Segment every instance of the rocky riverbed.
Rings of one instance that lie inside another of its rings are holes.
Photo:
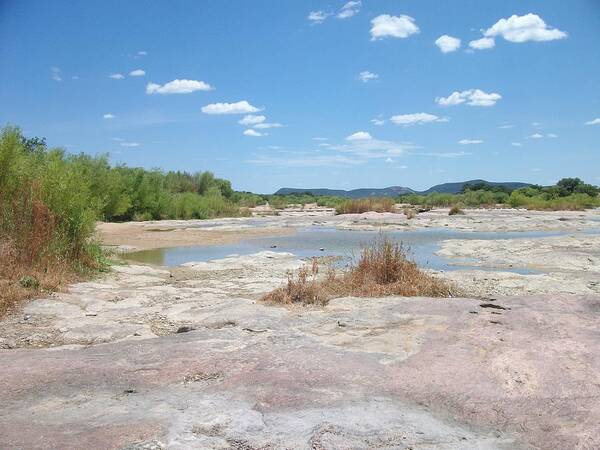
[[[292,254],[271,251],[173,267],[121,264],[99,278],[32,302],[0,321],[0,448],[200,449],[213,448],[257,449],[426,448],[468,449],[475,448],[598,448],[600,444],[600,336],[596,327],[600,316],[600,237],[591,232],[600,225],[598,212],[467,211],[467,216],[449,216],[441,210],[420,214],[410,221],[401,214],[330,215],[329,211],[282,212],[280,216],[198,222],[175,221],[125,225],[136,239],[119,238],[110,224],[99,226],[106,243],[126,249],[152,247],[152,236],[161,236],[153,246],[197,245],[213,237],[218,243],[233,242],[255,232],[289,234],[302,227],[383,228],[451,227],[472,231],[562,230],[568,234],[534,239],[452,240],[442,242],[438,253],[479,267],[439,273],[463,287],[466,298],[438,299],[417,298],[339,299],[322,308],[268,305],[260,301],[261,295],[286,281],[286,273],[304,264]],[[517,265],[536,270],[526,274],[504,271]]]

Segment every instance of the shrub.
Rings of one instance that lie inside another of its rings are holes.
[[[404,215],[405,215],[408,220],[415,218],[417,214],[416,210],[413,208],[404,207],[403,210]]]
[[[371,198],[361,199],[345,200],[336,207],[336,214],[346,214],[370,212],[392,212],[395,204],[393,199],[385,197],[380,198]]]
[[[347,271],[339,274],[331,266],[324,277],[319,278],[319,267],[315,258],[309,271],[306,267],[300,269],[297,275],[289,274],[286,285],[263,296],[263,300],[278,303],[326,304],[330,299],[346,296],[375,297],[398,295],[405,296],[447,297],[456,294],[454,287],[439,279],[422,271],[415,262],[408,259],[405,248],[400,244],[393,242],[381,234],[370,247],[364,247],[359,257]]]
[[[92,240],[96,219],[98,215],[98,203],[91,197],[91,179],[60,150],[47,150],[39,141],[33,148],[16,128],[6,127],[0,135],[0,243],[0,278],[5,286],[0,291],[0,314],[18,299],[32,295],[40,289],[56,289],[82,273],[100,266],[97,256],[98,245]]]
[[[459,205],[454,205],[449,211],[448,215],[452,216],[453,215],[463,215],[465,214],[463,210],[461,209]]]

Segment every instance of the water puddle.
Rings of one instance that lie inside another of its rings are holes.
[[[292,253],[300,258],[331,256],[340,256],[342,263],[348,262],[351,257],[358,254],[363,246],[369,244],[379,233],[372,231],[357,231],[313,226],[299,230],[296,234],[285,236],[249,238],[235,244],[227,245],[208,245],[188,247],[177,247],[133,252],[124,256],[130,261],[158,265],[175,266],[194,261],[208,261],[234,255],[245,255],[267,250]],[[439,228],[433,229],[406,231],[386,231],[385,235],[394,240],[400,242],[409,249],[409,254],[421,267],[437,270],[457,270],[475,268],[482,270],[499,270],[495,268],[476,266],[476,260],[456,258],[445,258],[435,254],[440,247],[442,241],[450,239],[466,239],[489,240],[523,238],[537,238],[568,235],[574,233],[555,231],[508,232],[465,232]],[[534,269],[510,267],[502,270],[523,274],[540,273]]]

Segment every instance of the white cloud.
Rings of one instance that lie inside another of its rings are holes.
[[[61,82],[62,80],[62,73],[60,68],[56,67],[51,67],[50,72],[51,70],[51,77],[54,81]]]
[[[544,137],[543,135],[538,133],[535,133],[531,135],[530,134],[529,138],[534,139],[540,139]]]
[[[495,47],[495,40],[492,38],[486,37],[485,37],[475,40],[469,42],[469,47],[473,49],[478,50],[490,49],[494,47]]]
[[[245,126],[250,126],[258,124],[265,122],[266,118],[264,115],[245,115],[238,123]]]
[[[116,116],[110,113],[107,113],[103,115],[103,118],[106,119],[114,119]]]
[[[472,145],[481,144],[485,141],[478,139],[461,139],[461,140],[457,142],[462,145]]]
[[[591,120],[587,122],[585,122],[585,125],[600,125],[600,118],[596,118],[596,119]]]
[[[504,124],[506,125],[502,125],[497,128],[501,129],[511,129],[515,126],[511,124]]]
[[[247,129],[242,133],[246,136],[257,137],[261,137],[265,135],[265,134],[258,132],[252,129]]]
[[[356,157],[364,159],[395,157],[403,154],[406,150],[416,148],[413,144],[400,142],[394,142],[376,139],[366,132],[358,132],[346,138],[346,144],[331,145],[327,150],[353,154]]]
[[[393,163],[394,162],[393,159],[388,157],[385,161],[389,163]]]
[[[318,11],[311,11],[307,17],[307,18],[311,23],[315,24],[319,24],[325,21],[331,14],[320,10]]]
[[[449,120],[447,118],[443,118],[436,115],[420,112],[422,113],[417,113],[397,115],[392,116],[389,120],[395,124],[407,126],[417,124],[421,124],[435,122],[446,122]]]
[[[350,135],[345,139],[348,141],[371,140],[372,136],[367,132],[363,131],[359,131]]]
[[[329,138],[321,137],[316,137],[312,138],[313,140],[318,141],[325,141],[329,140]]]
[[[352,17],[359,12],[362,4],[360,0],[356,1],[349,1],[342,7],[340,11],[336,16],[339,19],[344,19]]]
[[[137,69],[130,72],[129,75],[133,77],[140,77],[145,75],[147,73],[143,70],[141,69]]]
[[[202,108],[202,112],[208,114],[246,114],[258,112],[262,109],[255,107],[246,101],[242,100],[234,103],[216,103],[207,105]]]
[[[548,41],[566,38],[568,34],[558,29],[549,28],[545,22],[536,14],[530,13],[522,16],[513,15],[507,19],[501,19],[484,32],[485,37],[492,37],[501,36],[506,40],[515,43],[521,43],[529,41]]]
[[[559,136],[553,133],[549,133],[545,135],[547,136],[545,137],[550,138],[556,138]]]
[[[374,118],[376,119],[371,119],[371,123],[372,123],[377,126],[381,126],[384,125],[386,121],[384,119]]]
[[[441,106],[451,106],[461,104],[465,102],[469,105],[474,106],[481,106],[486,107],[495,105],[497,101],[503,97],[497,93],[486,93],[479,89],[471,89],[460,92],[456,91],[447,97],[439,97],[434,100]]]
[[[401,38],[405,38],[420,31],[413,18],[405,15],[397,16],[392,16],[385,14],[376,17],[371,21],[372,25],[370,32],[372,41],[388,37]]]
[[[303,154],[279,156],[270,156],[260,155],[253,159],[246,160],[248,163],[257,165],[283,167],[317,167],[340,166],[353,166],[363,164],[367,161],[353,158],[341,155],[330,155],[303,153]]]
[[[215,89],[210,85],[203,81],[182,79],[182,80],[176,79],[161,86],[161,85],[154,83],[148,83],[146,87],[146,94],[183,94],[192,93],[196,91],[209,91]]]
[[[142,144],[135,142],[121,142],[120,145],[124,147],[132,147],[130,148],[137,147],[138,147]]]
[[[375,80],[379,78],[379,74],[373,73],[369,71],[363,71],[358,75],[358,79],[363,82],[366,83],[372,80]]]
[[[137,54],[137,56],[147,56],[148,53],[145,51],[138,51]]]
[[[462,157],[468,155],[472,154],[471,153],[462,151],[458,152],[432,152],[428,153],[422,152],[424,153],[413,152],[409,153],[412,155],[423,156],[443,158],[453,158]]]
[[[511,145],[517,147],[521,147],[522,145],[522,143],[518,142],[512,142]]]
[[[457,38],[447,35],[442,35],[435,41],[435,45],[440,49],[442,53],[446,53],[453,52],[459,49],[461,45],[461,40]]]
[[[114,73],[110,75],[109,74],[109,78],[114,79],[121,79],[126,78],[120,73]]]
[[[253,126],[253,128],[258,129],[263,129],[278,128],[283,127],[283,125],[279,123],[270,123],[262,122],[264,123],[259,123]]]

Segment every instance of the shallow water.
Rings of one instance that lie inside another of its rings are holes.
[[[300,258],[310,258],[316,256],[342,256],[342,264],[348,262],[352,256],[360,252],[361,247],[370,243],[380,234],[375,231],[357,231],[318,227],[303,228],[293,235],[272,237],[248,238],[236,244],[226,245],[210,245],[187,247],[177,247],[134,252],[126,255],[127,259],[137,262],[159,265],[175,266],[194,261],[206,261],[223,258],[232,255],[245,255],[267,250],[292,253]],[[386,231],[385,236],[402,243],[409,250],[409,254],[421,267],[437,270],[454,270],[474,267],[475,260],[439,257],[435,253],[440,247],[442,241],[450,239],[478,239],[489,240],[523,238],[537,238],[568,235],[573,232],[540,231],[524,232],[465,232],[441,228],[405,231]],[[536,271],[528,268],[502,268],[505,270],[523,274],[536,273]],[[494,270],[490,268],[476,267],[483,270]]]

